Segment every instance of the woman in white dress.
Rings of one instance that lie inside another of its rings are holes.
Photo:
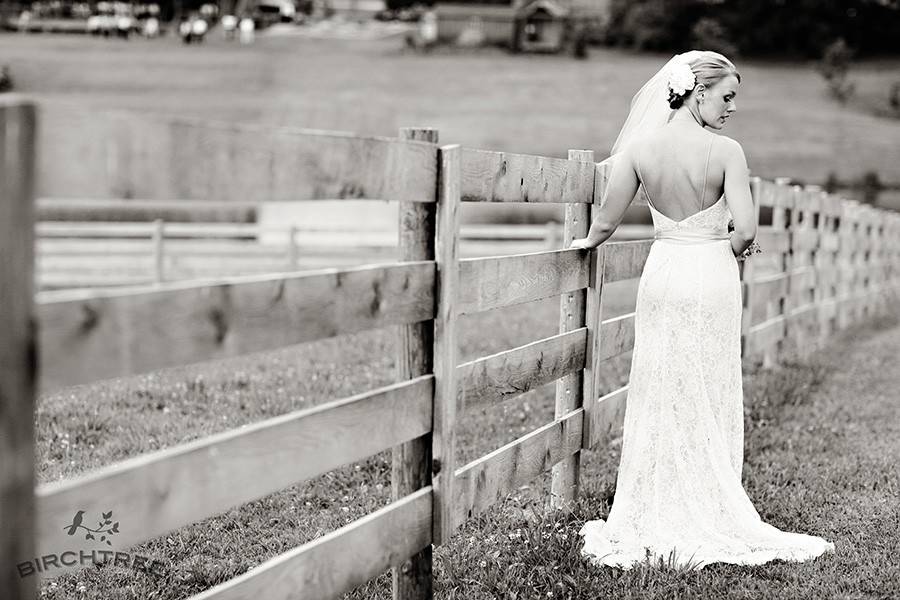
[[[804,561],[834,549],[834,544],[816,536],[782,531],[762,521],[742,486],[743,440],[743,400],[740,347],[742,296],[737,263],[756,237],[756,221],[745,156],[739,142],[708,130],[720,130],[733,112],[741,78],[733,64],[719,53],[695,50],[673,57],[634,97],[629,115],[612,151],[610,180],[587,237],[572,241],[571,247],[593,249],[611,236],[639,188],[647,197],[656,233],[639,282],[635,313],[635,336],[615,497],[607,520],[589,520],[580,531],[584,539],[581,555],[595,564],[629,569],[647,558],[696,569],[715,562],[751,565],[778,559]]]

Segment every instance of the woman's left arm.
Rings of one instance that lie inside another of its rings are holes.
[[[632,153],[626,148],[613,159],[609,180],[603,194],[600,206],[595,212],[587,237],[573,240],[569,247],[590,249],[595,248],[608,239],[621,222],[638,189],[639,183],[633,164]]]

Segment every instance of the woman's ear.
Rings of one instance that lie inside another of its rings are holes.
[[[695,89],[695,92],[697,96],[698,101],[702,101],[705,96],[707,88],[704,83],[698,83]]]

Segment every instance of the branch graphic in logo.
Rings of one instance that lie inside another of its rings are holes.
[[[95,534],[100,535],[100,542],[105,541],[107,545],[112,545],[109,538],[118,533],[119,521],[113,523],[112,519],[113,511],[111,510],[102,514],[102,519],[98,520],[98,525],[96,529],[91,528],[83,525],[84,510],[78,510],[74,516],[71,524],[63,527],[69,536],[73,536],[80,529],[86,530],[85,540],[92,540],[96,539]]]

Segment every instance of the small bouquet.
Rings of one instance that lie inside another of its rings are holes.
[[[742,252],[741,254],[736,256],[736,258],[739,262],[745,260],[751,256],[751,255],[761,253],[762,251],[758,243],[754,240],[747,249]]]
[[[740,254],[735,257],[739,261],[743,261],[750,257],[751,255],[761,253],[762,250],[758,243],[754,240],[747,249],[746,249]],[[734,230],[733,220],[730,220],[727,228],[729,232]]]

